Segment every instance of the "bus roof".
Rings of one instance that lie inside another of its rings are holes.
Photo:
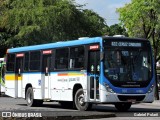
[[[103,36],[105,37],[100,37],[86,38],[77,40],[67,41],[63,41],[52,43],[37,45],[27,46],[15,48],[8,49],[7,53],[12,53],[21,52],[28,51],[39,50],[48,49],[57,48],[71,46],[82,45],[94,43],[102,42],[102,39],[106,39],[104,40],[110,39],[115,40],[113,39],[126,40],[131,40],[131,39],[135,40],[139,40],[146,41],[146,39],[140,38],[135,38],[123,37],[119,37]]]
[[[113,36],[104,36],[103,39],[110,40],[108,39],[113,40],[118,40],[116,39],[121,40],[132,40],[145,41],[149,41],[147,39],[143,38],[138,38],[124,37],[125,36],[121,37],[116,35],[115,36],[111,37]]]
[[[37,45],[29,46],[14,48],[8,49],[8,51],[6,52],[10,53],[21,52],[26,51],[37,50],[44,49],[48,49],[62,47],[72,46],[79,45],[83,45],[92,43],[96,43],[102,41],[102,37],[95,37],[93,38],[86,38],[78,40],[66,41],[52,43]]]

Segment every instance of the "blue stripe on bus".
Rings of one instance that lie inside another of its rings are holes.
[[[93,43],[100,42],[102,41],[102,37],[97,37],[93,38],[89,38],[80,40],[76,40],[63,42],[52,43],[39,45],[30,46],[15,48],[9,49],[8,52],[9,53],[19,52],[26,51],[34,50],[47,49],[62,47],[72,46],[77,45],[81,45]]]
[[[139,94],[136,92],[134,91],[142,90],[142,93],[138,93],[140,94],[146,94],[150,88],[152,84],[153,86],[154,82],[154,78],[152,78],[152,79],[147,87],[139,88],[128,88],[116,87],[112,85],[109,81],[110,80],[107,80],[104,76],[103,78],[103,82],[106,82],[115,93],[122,94],[133,94],[131,93],[135,94]],[[125,93],[121,91],[125,89],[126,90],[128,91]],[[104,83],[99,83],[101,84],[105,86]]]

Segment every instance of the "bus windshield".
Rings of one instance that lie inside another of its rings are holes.
[[[104,73],[106,77],[107,78],[112,82],[120,82],[122,83],[123,81],[123,87],[128,86],[129,86],[128,84],[124,84],[125,82],[128,83],[134,83],[133,87],[134,86],[135,88],[135,85],[140,87],[140,85],[138,85],[140,82],[143,83],[151,80],[151,76],[152,74],[151,69],[152,71],[151,64],[151,54],[149,45],[146,49],[146,44],[144,48],[144,46],[140,46],[140,44],[136,43],[135,46],[128,46],[130,45],[123,47],[125,46],[109,46],[106,44],[104,51],[105,55],[104,60]],[[145,44],[144,42],[143,44]]]

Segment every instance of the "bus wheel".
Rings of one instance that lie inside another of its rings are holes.
[[[82,88],[78,90],[77,91],[75,95],[75,99],[74,100],[76,109],[80,110],[81,111],[89,110],[92,106],[92,104],[88,103],[87,104],[84,100],[84,92]]]
[[[129,108],[130,110],[130,108],[132,104],[133,103],[116,103],[115,106],[118,111],[128,111]]]
[[[31,106],[36,106],[38,102],[39,101],[34,100],[33,90],[32,87],[30,87],[27,89],[26,96],[26,101],[28,106],[33,107]]]

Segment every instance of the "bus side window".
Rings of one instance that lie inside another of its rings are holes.
[[[14,73],[15,67],[15,54],[8,54],[7,57],[7,64],[6,66],[7,68],[6,67],[7,71],[13,71]]]
[[[32,71],[36,71],[40,70],[40,60],[41,56],[40,58],[41,54],[40,51],[34,51],[30,52],[30,62],[29,69]]]
[[[24,66],[24,71],[28,71],[29,69],[29,52],[28,52],[26,53],[25,53]]]
[[[67,69],[68,67],[68,56],[69,52],[68,48],[63,48],[61,49],[57,49],[56,51],[55,64],[55,68],[58,69]]]
[[[84,68],[84,46],[77,46],[79,47],[74,47],[70,48],[70,64],[69,68],[71,69],[78,68]]]

